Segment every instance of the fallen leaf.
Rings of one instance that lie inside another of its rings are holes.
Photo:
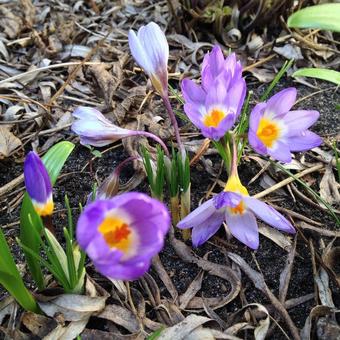
[[[332,169],[332,165],[328,164],[325,171],[324,175],[320,182],[320,196],[328,203],[332,205],[335,204],[339,204],[340,202],[339,184],[336,180]],[[323,206],[322,204],[319,205]]]
[[[2,159],[10,156],[16,149],[22,145],[22,143],[20,139],[15,136],[12,132],[10,132],[8,128],[0,126],[0,159]]]

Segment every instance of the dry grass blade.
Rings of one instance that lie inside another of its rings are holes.
[[[275,296],[267,286],[263,277],[260,273],[251,268],[241,257],[236,254],[232,253],[228,253],[229,258],[237,264],[246,274],[252,281],[256,287],[260,290],[268,297],[275,308],[280,314],[285,321],[290,330],[292,336],[294,340],[299,340],[300,338],[298,330],[293,322],[284,306]]]

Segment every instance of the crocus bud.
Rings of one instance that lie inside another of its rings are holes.
[[[133,56],[136,61],[144,70],[150,78],[153,85],[157,92],[162,96],[167,96],[168,86],[168,76],[167,67],[169,55],[169,47],[165,35],[159,26],[156,23],[152,22],[147,25],[142,27],[138,30],[137,34],[132,30],[129,31],[129,37],[128,35],[130,49]]]
[[[52,185],[47,171],[41,159],[35,152],[31,151],[27,156],[24,163],[24,176],[25,184],[27,192],[31,199],[33,206],[37,213],[41,216],[47,216],[53,214],[54,205],[52,195]]]

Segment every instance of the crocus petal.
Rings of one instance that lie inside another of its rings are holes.
[[[166,38],[164,33],[158,25],[153,22],[151,22],[138,31],[138,36],[142,41],[143,47],[149,59],[155,70],[161,68],[167,67],[169,55],[169,46]]]
[[[190,120],[196,127],[201,128],[202,124],[202,118],[206,112],[206,110],[205,106],[204,106],[199,103],[189,102],[185,104],[184,105],[184,110],[186,114]]]
[[[242,78],[233,85],[230,89],[228,93],[228,105],[229,109],[235,113],[237,118],[240,113],[241,109],[243,105],[246,93],[246,85],[245,80]]]
[[[240,202],[242,198],[242,196],[236,193],[232,192],[227,192],[223,191],[217,195],[213,198],[215,207],[217,209],[228,206],[231,207],[236,207]]]
[[[185,78],[181,83],[181,88],[183,96],[186,102],[192,102],[197,103],[203,105],[205,100],[205,95],[206,97],[205,91],[198,85],[193,81],[187,78]]]
[[[202,85],[205,90],[208,90],[212,85],[212,84],[216,78],[221,72],[223,68],[224,64],[224,57],[221,48],[217,45],[215,45],[210,53],[207,53],[204,58],[202,66]]]
[[[286,143],[281,141],[276,141],[274,147],[270,148],[267,148],[267,153],[275,159],[285,163],[290,163],[292,158],[291,157],[290,149]]]
[[[248,134],[248,140],[253,149],[260,154],[265,155],[267,154],[267,148],[257,136],[255,132],[253,130],[249,129]]]
[[[287,132],[286,130],[285,136],[292,136],[300,134],[303,131],[307,130],[310,126],[316,122],[320,115],[318,111],[313,111],[302,110],[298,111],[291,111],[286,114],[282,117],[282,120],[287,127]]]
[[[251,112],[250,114],[249,123],[249,128],[255,132],[257,131],[260,119],[263,115],[264,111],[266,107],[266,103],[258,103]]]
[[[37,213],[42,216],[51,215],[53,211],[54,206],[52,196],[52,186],[50,178],[46,169],[41,159],[35,152],[31,151],[26,157],[24,165],[24,179],[27,192],[31,199],[34,207]]]
[[[210,215],[209,218],[204,221],[204,223],[194,226],[193,230],[192,231],[192,243],[194,247],[198,247],[204,243],[211,237],[216,233],[222,224],[224,219],[224,215],[223,211],[218,211],[216,210],[214,214]]]
[[[296,99],[297,92],[295,88],[288,88],[279,92],[273,96],[268,100],[264,115],[265,116],[271,118],[273,118],[284,113],[287,113],[294,104]]]
[[[211,86],[207,92],[207,95],[205,99],[205,106],[208,108],[213,107],[220,103],[223,105],[229,104],[226,102],[227,96],[227,89],[224,84],[222,80],[219,78],[214,81],[213,86]]]
[[[137,278],[144,274],[150,265],[152,257],[160,251],[164,244],[165,235],[169,228],[170,224],[170,216],[164,204],[142,193],[129,192],[106,200],[97,200],[86,206],[78,220],[76,234],[78,243],[84,250],[92,260],[98,271],[111,278],[117,279],[128,280]]]
[[[252,212],[246,211],[241,214],[232,214],[226,211],[225,217],[227,225],[231,232],[233,236],[243,243],[249,247],[253,249],[257,249],[259,245],[259,237],[258,228],[257,224],[256,219]]]
[[[322,138],[316,134],[308,130],[301,132],[297,135],[286,138],[286,142],[292,151],[304,151],[312,149],[322,144]]]
[[[245,197],[244,199],[248,207],[255,215],[268,224],[273,227],[280,230],[290,233],[295,233],[295,229],[287,219],[283,215],[278,212],[272,207],[257,199],[250,197]]]
[[[210,199],[202,204],[183,219],[177,224],[177,227],[181,229],[186,229],[195,227],[197,225],[201,224],[205,221],[212,215],[216,213],[216,209],[213,202],[213,199]]]
[[[231,129],[235,122],[236,118],[235,114],[231,113],[229,113],[220,123],[216,128],[214,127],[209,127],[205,126],[202,122],[199,122],[198,124],[204,137],[209,138],[216,141],[223,137],[226,133],[227,131]]]

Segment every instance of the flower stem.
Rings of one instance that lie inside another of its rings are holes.
[[[176,139],[178,146],[179,149],[182,150],[184,149],[180,136],[178,125],[175,114],[172,108],[168,95],[167,94],[162,96],[163,102],[167,110],[172,124],[174,128],[175,132]]]
[[[125,137],[138,136],[144,136],[150,138],[154,140],[158,143],[160,144],[160,145],[163,149],[165,153],[169,158],[170,155],[168,149],[163,141],[157,136],[151,133],[144,131],[134,131],[128,136]]]

